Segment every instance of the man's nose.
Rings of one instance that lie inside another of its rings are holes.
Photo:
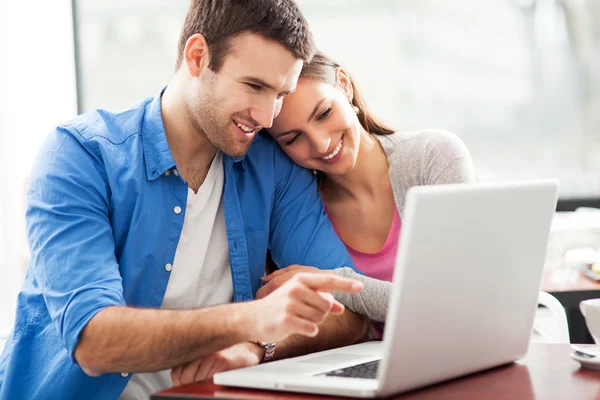
[[[266,101],[257,108],[250,112],[251,116],[255,121],[259,123],[261,127],[266,128],[272,127],[273,121],[280,109],[280,106],[278,105],[279,99],[274,100]]]

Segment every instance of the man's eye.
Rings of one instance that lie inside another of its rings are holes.
[[[327,108],[322,114],[321,113],[317,119],[319,121],[326,119],[331,113],[332,109],[331,108]]]
[[[262,86],[256,84],[248,83],[246,84],[252,89],[256,91],[258,91],[262,90]]]
[[[281,93],[277,95],[277,99],[281,99],[288,96],[290,94],[288,93]]]

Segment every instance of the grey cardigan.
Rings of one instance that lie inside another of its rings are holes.
[[[468,150],[462,141],[455,135],[449,132],[440,130],[424,130],[411,132],[400,132],[385,136],[376,136],[387,156],[389,165],[389,174],[396,206],[401,219],[403,218],[405,196],[409,188],[413,186],[459,183],[475,183],[476,179],[472,161]],[[338,292],[334,294],[336,299],[354,312],[366,315],[375,321],[385,322],[389,297],[391,289],[391,283],[361,275],[347,267],[335,269],[334,274],[355,279],[364,283],[364,290],[359,294],[351,294]]]

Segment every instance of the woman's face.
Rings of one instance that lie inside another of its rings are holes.
[[[285,98],[281,111],[269,131],[273,137],[292,160],[303,167],[321,171],[327,174],[342,175],[351,170],[355,165],[359,149],[361,126],[350,102],[352,98],[352,88],[343,70],[338,70],[341,83],[340,87],[308,78],[300,78],[297,85],[296,91]]]

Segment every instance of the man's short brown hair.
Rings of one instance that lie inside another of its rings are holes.
[[[241,33],[246,32],[256,33],[280,43],[299,59],[309,61],[315,53],[315,47],[312,36],[307,23],[294,0],[192,0],[190,5],[179,40],[177,64],[177,69],[181,64],[186,43],[190,36],[200,33],[204,36],[208,44],[211,59],[209,66],[214,72],[219,70],[230,48],[230,39]]]

